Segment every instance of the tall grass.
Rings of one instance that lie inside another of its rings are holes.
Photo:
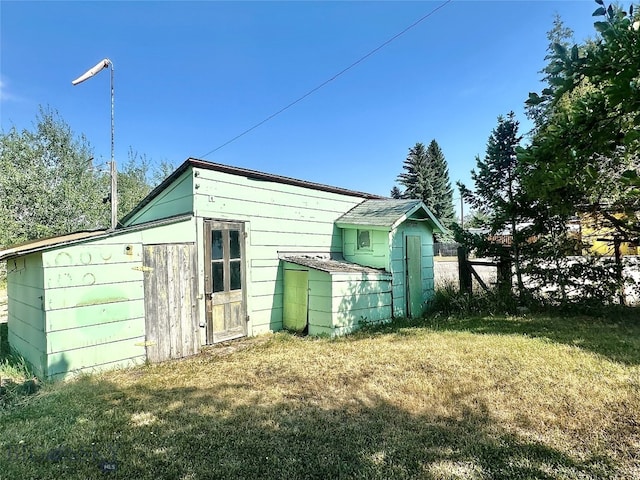
[[[506,314],[518,312],[518,300],[512,295],[496,289],[485,291],[483,290],[472,294],[465,292],[460,292],[457,284],[452,281],[442,283],[437,286],[433,296],[427,304],[427,315],[443,315],[447,316],[456,315],[464,316],[482,314],[489,315]]]
[[[36,392],[40,387],[40,383],[34,375],[28,363],[22,356],[12,353],[8,343],[7,332],[7,324],[0,324],[0,409],[4,409],[19,405],[26,401],[28,396]]]

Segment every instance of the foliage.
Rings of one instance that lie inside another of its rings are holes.
[[[464,222],[464,226],[468,228],[484,228],[488,227],[490,223],[490,219],[489,215],[479,210],[473,210],[469,215],[465,216]]]
[[[573,30],[565,26],[560,16],[557,13],[554,17],[552,29],[547,34],[547,39],[549,42],[547,49],[547,54],[543,59],[549,63],[538,73],[543,74],[542,82],[546,84],[545,88],[539,96],[539,101],[526,105],[526,114],[534,123],[534,133],[536,128],[544,124],[548,119],[551,109],[553,100],[553,96],[557,88],[558,83],[564,79],[564,74],[562,66],[562,62],[555,57],[556,51],[560,48],[569,50],[573,41],[574,35]]]
[[[409,151],[408,155],[403,164],[404,172],[398,174],[397,182],[405,188],[401,191],[397,186],[392,187],[391,194],[392,198],[408,198],[421,199],[434,214],[444,225],[448,226],[454,222],[453,194],[446,160],[440,147],[434,138],[427,147],[421,143],[416,143]]]
[[[105,228],[110,222],[109,190],[110,186],[108,175],[95,167],[92,148],[84,135],[76,135],[55,110],[41,107],[33,129],[19,131],[14,127],[0,135],[0,247],[12,245],[39,238],[54,236],[78,231]],[[153,184],[172,167],[167,161],[155,167],[149,159],[130,150],[129,160],[118,173],[119,214],[121,218],[149,192]]]
[[[426,314],[428,317],[441,316],[495,315],[513,313],[517,312],[517,305],[512,296],[496,289],[472,294],[460,291],[457,284],[449,282],[438,286],[435,290],[434,295],[429,301]]]
[[[0,236],[0,245],[9,245],[34,239],[86,229],[95,229],[103,226],[109,211],[102,201],[106,181],[103,177],[95,174],[92,168],[92,150],[85,136],[77,137],[55,111],[41,108],[34,130],[19,131],[14,127],[0,136]]]
[[[530,146],[519,153],[525,174],[523,181],[530,197],[538,202],[537,210],[546,212],[547,216],[556,216],[563,220],[576,213],[590,213],[602,217],[621,239],[632,240],[640,235],[640,223],[637,213],[640,209],[640,92],[640,24],[632,6],[628,13],[616,5],[605,6],[602,0],[597,0],[598,7],[593,16],[603,17],[594,24],[599,36],[594,40],[568,48],[561,43],[556,43],[548,68],[556,74],[549,78],[550,85],[541,94],[531,93],[527,102],[530,107],[547,103],[547,113],[540,121]]]
[[[7,323],[0,323],[0,410],[10,408],[16,406],[23,405],[29,396],[36,392],[40,388],[40,383],[34,376],[29,366],[22,356],[12,353],[8,343],[7,332]]]

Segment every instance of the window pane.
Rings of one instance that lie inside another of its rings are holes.
[[[240,258],[241,254],[240,245],[240,232],[236,230],[229,230],[230,240],[230,259]]]
[[[357,248],[360,249],[366,249],[370,248],[371,244],[370,243],[370,231],[368,230],[358,230],[357,233],[358,241]]]
[[[218,230],[214,230],[212,233],[212,259],[222,259],[223,257],[222,231]]]
[[[230,290],[237,290],[242,288],[241,275],[241,261],[230,261]]]
[[[213,288],[213,292],[217,292],[224,291],[224,269],[223,262],[212,262],[212,274]]]

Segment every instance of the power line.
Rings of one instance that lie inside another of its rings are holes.
[[[203,155],[199,158],[204,158],[230,144],[284,112],[333,81],[365,60],[425,20],[454,0],[445,0],[444,2],[425,15],[414,22],[401,31],[378,46],[345,68],[292,102],[287,105],[246,130],[227,141]]]

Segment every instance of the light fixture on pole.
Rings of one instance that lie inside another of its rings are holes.
[[[118,208],[117,185],[117,171],[114,152],[114,68],[113,63],[110,59],[105,58],[89,70],[76,79],[72,81],[72,85],[77,85],[92,77],[105,68],[111,68],[111,79],[110,83],[111,91],[111,160],[110,165],[111,187],[111,228],[115,229],[117,225],[117,212]]]

